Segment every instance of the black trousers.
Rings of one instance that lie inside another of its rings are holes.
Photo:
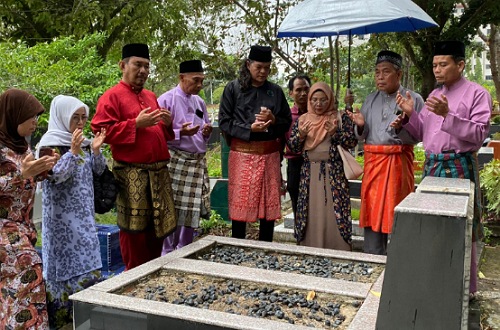
[[[387,247],[390,236],[389,234],[378,232],[373,231],[370,227],[364,227],[364,245],[363,249],[365,253],[380,255],[387,255]]]
[[[259,241],[265,241],[272,242],[273,238],[274,228],[275,221],[268,221],[264,219],[260,219],[259,228]],[[232,237],[237,238],[244,239],[246,236],[246,227],[247,223],[243,221],[238,221],[232,220]]]
[[[295,217],[297,210],[298,197],[299,193],[300,173],[303,162],[303,157],[287,159],[287,190],[289,194],[291,200],[293,212]]]

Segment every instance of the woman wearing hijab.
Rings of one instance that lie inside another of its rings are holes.
[[[72,304],[68,296],[98,282],[101,277],[101,265],[100,249],[94,217],[93,172],[99,175],[105,170],[106,160],[99,150],[106,136],[104,129],[98,132],[92,142],[83,136],[83,130],[89,115],[89,107],[76,98],[59,94],[51,102],[48,130],[39,142],[39,150],[44,147],[49,147],[60,153],[61,157],[53,169],[53,173],[43,182],[42,231],[43,277],[46,281],[48,301],[48,311],[51,328],[58,328],[72,320]]]
[[[347,149],[353,148],[357,143],[351,119],[345,114],[340,114],[337,109],[337,104],[332,90],[326,83],[318,82],[312,86],[308,95],[308,112],[299,117],[293,126],[291,136],[288,142],[290,149],[294,152],[303,152],[304,162],[301,169],[297,215],[295,226],[295,234],[298,244],[308,246],[351,251],[351,235],[352,225],[349,189],[348,181],[344,174],[343,163],[337,148],[338,144]]]
[[[38,116],[44,112],[43,106],[35,97],[24,91],[15,89],[10,89],[0,95],[0,266],[0,329],[48,329],[48,321],[46,305],[46,291],[42,276],[42,262],[34,247],[37,237],[36,229],[31,217],[33,208],[36,185],[35,180],[43,180],[42,173],[51,169],[57,161],[57,156],[46,156],[35,160],[26,139],[36,130]]]

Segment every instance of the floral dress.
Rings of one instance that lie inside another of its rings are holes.
[[[0,152],[0,329],[48,329],[48,319],[46,307],[46,291],[42,276],[42,262],[34,247],[37,239],[37,235],[32,216],[36,183],[32,178],[23,180],[20,175],[20,168],[22,159],[32,152],[28,150],[23,154],[18,154],[6,147],[1,147]]]
[[[91,153],[89,148],[85,148],[81,155],[76,156],[69,152],[69,147],[57,147],[62,156],[53,169],[53,174],[43,182],[42,235],[43,276],[46,281],[48,302],[48,310],[51,328],[58,328],[72,320],[72,304],[68,297],[72,294],[95,284],[101,280],[100,268],[102,268],[99,243],[95,224],[94,213],[93,172],[99,175],[104,171],[106,161],[103,155],[95,156]]]
[[[298,126],[299,122],[298,119],[292,127],[290,139],[287,142],[289,147],[292,152],[302,152],[304,159],[300,174],[299,193],[295,226],[294,235],[299,244],[304,238],[306,233],[308,221],[336,221],[341,236],[346,243],[351,244],[352,222],[349,189],[349,184],[344,173],[342,160],[337,148],[338,144],[347,149],[350,149],[356,146],[357,140],[354,134],[354,128],[352,120],[343,112],[341,126],[330,139],[328,160],[321,161],[321,168],[320,173],[325,179],[326,184],[323,192],[318,195],[325,195],[325,206],[326,204],[326,194],[328,190],[332,194],[333,202],[333,210],[326,210],[332,215],[327,219],[309,219],[310,212],[309,207],[311,172],[311,162],[309,158],[308,151],[303,150],[304,145],[304,141],[300,142]]]

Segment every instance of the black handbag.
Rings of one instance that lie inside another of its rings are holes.
[[[99,214],[103,214],[108,212],[115,207],[115,202],[118,191],[118,183],[113,174],[109,169],[107,165],[103,172],[100,176],[94,173],[93,178],[94,194],[94,198],[95,212]]]

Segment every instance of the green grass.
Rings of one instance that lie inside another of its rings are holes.
[[[359,209],[351,208],[351,216],[353,220],[359,220],[360,212],[360,210]]]
[[[221,153],[221,147],[220,143],[217,143],[216,145],[208,150],[206,154],[207,164],[208,171],[209,177],[221,177],[222,175]]]
[[[95,220],[97,224],[112,224],[116,225],[117,222],[116,217],[116,212],[113,210],[104,214],[95,214]]]

